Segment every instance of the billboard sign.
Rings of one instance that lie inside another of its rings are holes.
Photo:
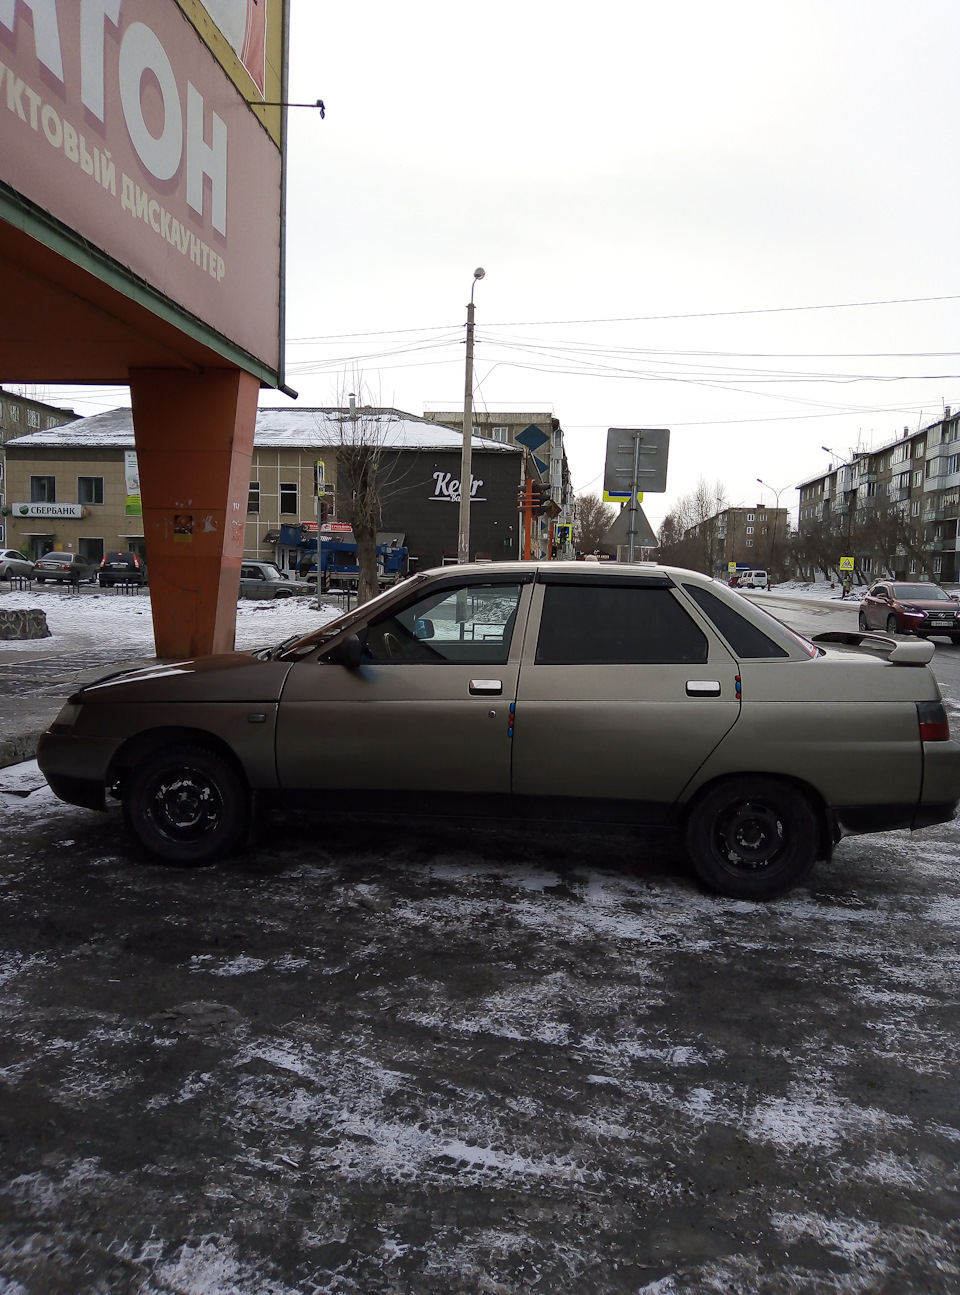
[[[0,180],[124,268],[131,283],[144,282],[276,375],[280,366],[282,151],[176,0],[0,0]],[[227,19],[233,4],[209,4]]]

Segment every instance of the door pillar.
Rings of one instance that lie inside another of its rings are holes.
[[[157,656],[165,658],[187,658],[234,649],[239,575],[243,549],[259,380],[242,370],[223,368],[197,373],[166,369],[131,369],[129,375]]]

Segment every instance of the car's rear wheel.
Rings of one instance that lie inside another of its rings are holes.
[[[887,617],[886,627],[887,633],[892,635],[898,633],[898,626],[897,617],[892,614]]]
[[[868,624],[864,613],[861,610],[858,617],[858,623],[860,631],[868,631]]]
[[[249,824],[249,793],[241,777],[224,757],[204,747],[177,743],[157,751],[131,772],[123,786],[122,801],[125,820],[134,837],[151,855],[166,861],[190,864],[207,863],[235,852],[243,844]]]
[[[806,878],[816,862],[820,837],[817,815],[808,797],[790,783],[764,776],[742,776],[724,780],[708,789],[694,804],[686,821],[685,842],[696,875],[709,889],[733,898],[765,900],[784,894]]]

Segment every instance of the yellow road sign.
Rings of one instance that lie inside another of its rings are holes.
[[[851,556],[841,556],[839,564],[839,569],[842,571],[854,571],[854,558]]]

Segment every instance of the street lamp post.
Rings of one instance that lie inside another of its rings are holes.
[[[474,270],[470,301],[467,309],[465,382],[464,395],[463,435],[460,478],[459,534],[458,541],[458,563],[464,564],[469,562],[470,537],[470,514],[472,465],[473,395],[474,302],[473,298],[476,282],[484,277],[485,271],[481,266]]]
[[[774,524],[771,539],[770,551],[768,564],[772,573],[774,561],[775,548],[779,509],[779,497],[788,486],[781,487],[778,491],[758,477],[757,482],[775,494],[776,501],[775,506]]]

